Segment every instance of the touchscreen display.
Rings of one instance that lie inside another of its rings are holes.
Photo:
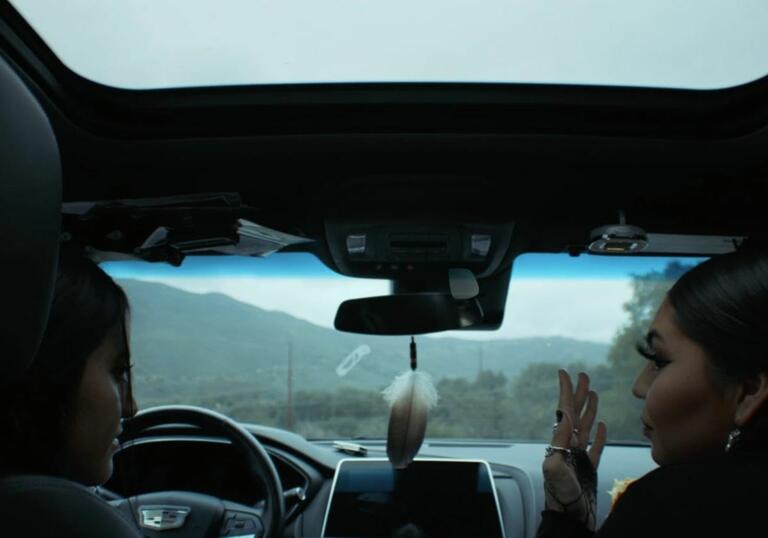
[[[405,470],[394,469],[388,460],[344,460],[338,466],[324,526],[323,537],[336,538],[352,537],[411,538],[453,537],[503,538],[497,500],[488,464],[481,461],[415,460]]]

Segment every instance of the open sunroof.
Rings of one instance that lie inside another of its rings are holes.
[[[140,89],[265,84],[379,82],[457,82],[575,84],[701,89],[716,89],[748,83],[768,73],[768,31],[768,3],[763,0],[646,0],[642,2],[617,2],[613,0],[386,0],[227,0],[133,0],[129,1],[81,0],[11,0],[13,4],[60,59],[75,72],[96,82],[121,88]]]

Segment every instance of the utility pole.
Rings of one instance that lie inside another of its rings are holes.
[[[484,369],[483,362],[483,354],[482,343],[478,343],[478,378],[480,377]]]
[[[287,395],[286,418],[286,428],[292,432],[294,428],[293,390],[293,381],[292,379],[293,375],[292,360],[293,356],[292,347],[292,341],[289,341],[288,346],[288,361],[287,384]]]

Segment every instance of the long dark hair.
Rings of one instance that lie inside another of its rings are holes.
[[[768,372],[768,355],[765,339],[768,335],[768,250],[755,248],[741,250],[734,253],[713,257],[682,276],[668,292],[668,298],[674,310],[678,326],[684,334],[702,346],[711,362],[714,384],[721,386],[730,381],[739,381],[762,372]],[[742,446],[756,447],[763,446],[768,437],[768,409],[764,407],[742,432]]]
[[[126,369],[130,360],[126,328],[129,306],[125,293],[107,274],[78,250],[64,248],[60,256],[56,284],[48,322],[38,353],[21,380],[0,385],[0,430],[4,436],[0,444],[0,470],[3,474],[20,472],[56,475],[60,474],[60,452],[65,443],[71,423],[76,397],[88,358],[111,332],[117,330],[124,340]],[[132,405],[130,373],[123,405]]]

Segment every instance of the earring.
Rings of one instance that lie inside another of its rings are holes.
[[[729,452],[733,447],[741,434],[741,431],[737,428],[736,428],[730,432],[728,438],[727,443],[725,447],[725,452]]]

